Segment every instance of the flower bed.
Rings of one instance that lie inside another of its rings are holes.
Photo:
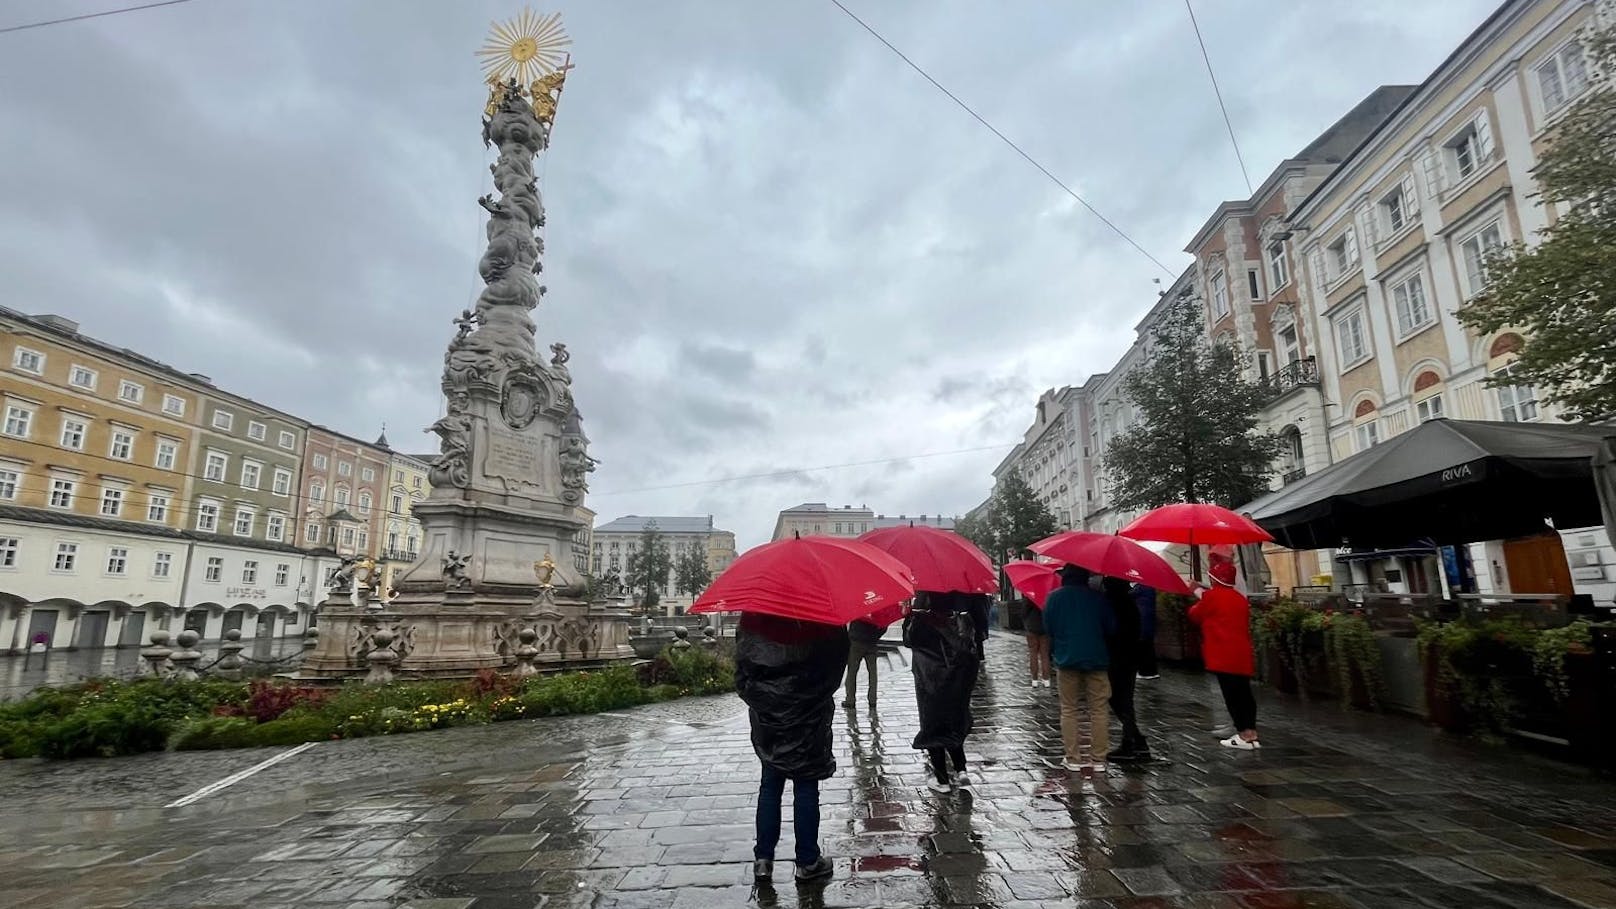
[[[733,668],[727,659],[693,648],[685,651],[670,650],[639,668],[627,666],[522,679],[486,671],[469,682],[400,682],[377,686],[352,683],[336,689],[309,688],[282,682],[183,681],[146,679],[130,682],[97,679],[61,689],[42,689],[17,702],[0,704],[0,758],[42,757],[60,759],[115,756],[168,749],[193,750],[297,744],[310,741],[388,735],[527,718],[607,711],[679,697],[733,692]]]

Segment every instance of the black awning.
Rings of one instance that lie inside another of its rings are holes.
[[[1616,435],[1616,428],[1576,424],[1530,424],[1439,419],[1430,421],[1240,508],[1284,545],[1299,549],[1350,546],[1364,548],[1401,546],[1411,539],[1430,539],[1442,545],[1524,536],[1544,531],[1548,520],[1561,529],[1602,524],[1592,462],[1605,435]]]

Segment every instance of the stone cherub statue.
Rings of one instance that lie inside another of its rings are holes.
[[[331,591],[340,591],[355,585],[355,577],[359,561],[358,557],[339,557],[339,566],[333,571],[328,586]]]
[[[454,550],[450,550],[442,560],[442,572],[447,588],[452,589],[469,587],[472,583],[466,572],[470,556],[457,554]]]

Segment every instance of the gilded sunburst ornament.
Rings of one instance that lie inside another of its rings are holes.
[[[486,80],[500,84],[512,78],[525,87],[531,80],[556,70],[566,61],[568,47],[573,43],[562,25],[559,12],[542,16],[525,7],[517,16],[503,23],[493,23],[488,39],[478,53]]]

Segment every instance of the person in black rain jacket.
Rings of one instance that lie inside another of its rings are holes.
[[[819,812],[818,783],[836,773],[832,734],[836,692],[842,680],[850,650],[846,628],[746,612],[736,632],[735,689],[749,709],[752,743],[763,768],[755,824],[754,877],[762,882],[772,879],[774,854],[780,836],[782,796],[787,779],[793,783],[793,820],[796,854],[796,878],[800,883],[829,878],[833,865],[822,855],[818,842]]]
[[[988,635],[988,596],[976,594],[924,592],[918,595],[914,606],[904,624],[904,640],[915,656],[912,664],[920,725],[912,747],[927,751],[935,778],[928,787],[942,793],[968,782],[963,744],[974,725],[969,702],[981,668],[984,642]]]

